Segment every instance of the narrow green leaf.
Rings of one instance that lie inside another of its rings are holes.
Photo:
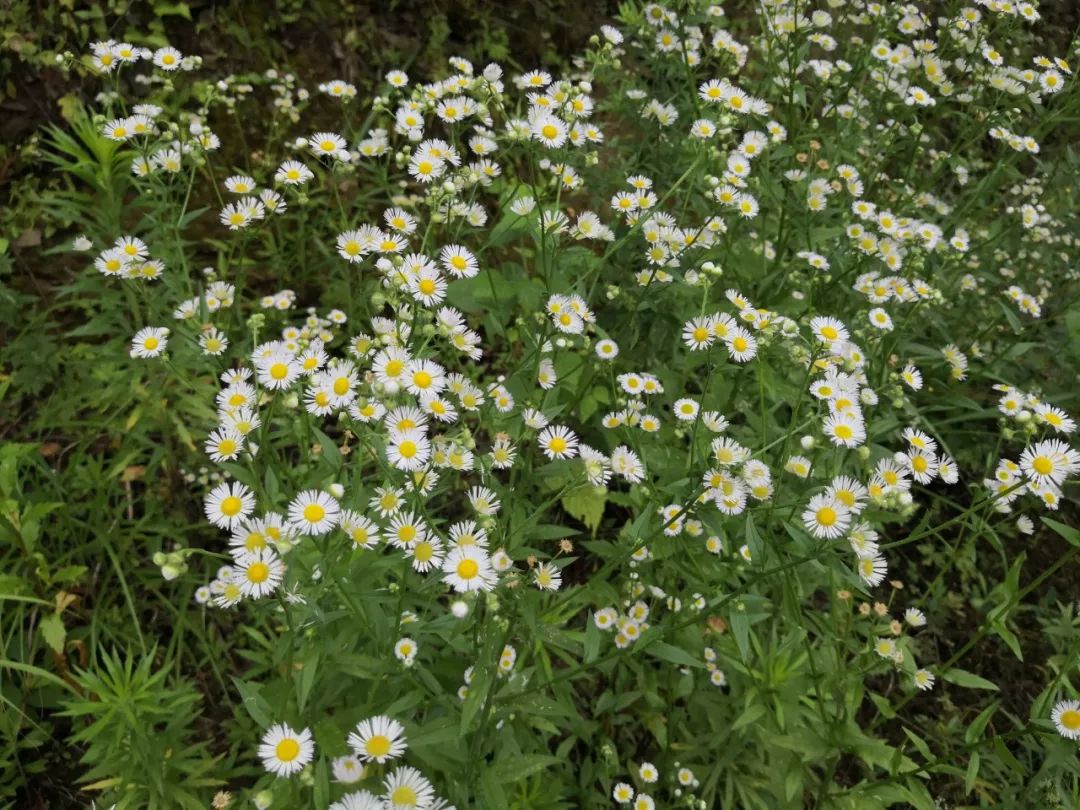
[[[954,668],[943,673],[942,678],[946,681],[967,688],[984,689],[997,691],[999,687],[990,681],[975,674],[961,669]]]

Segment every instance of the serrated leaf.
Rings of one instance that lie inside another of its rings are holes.
[[[589,487],[580,488],[562,497],[561,502],[566,512],[580,521],[595,534],[603,515],[607,499],[607,489],[603,487]]]
[[[43,638],[50,648],[58,654],[62,654],[66,638],[66,629],[60,615],[55,613],[47,616],[40,621],[39,628]]]

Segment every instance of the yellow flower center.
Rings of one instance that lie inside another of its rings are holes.
[[[255,562],[247,568],[247,577],[250,582],[258,584],[264,582],[269,578],[270,572],[269,566],[263,562]]]
[[[410,440],[405,440],[399,444],[399,453],[402,457],[410,459],[416,455],[418,449],[416,443]]]
[[[457,566],[457,573],[460,578],[468,580],[477,576],[479,572],[479,565],[475,560],[469,559],[462,559]]]
[[[270,377],[275,380],[282,380],[286,378],[288,374],[288,368],[287,364],[278,362],[272,365],[269,371]]]
[[[286,762],[290,762],[296,759],[300,753],[300,745],[295,739],[287,738],[276,744],[275,752],[276,757],[281,761]]]
[[[413,376],[413,382],[416,387],[421,388],[427,388],[432,384],[433,380],[431,373],[422,370],[417,372]]]
[[[1035,471],[1041,475],[1049,475],[1053,470],[1054,466],[1052,460],[1046,456],[1041,455],[1034,458],[1032,465]]]
[[[323,520],[326,514],[325,510],[320,504],[312,503],[306,506],[303,511],[304,519],[310,523],[317,523]]]
[[[159,344],[159,340],[155,337],[149,337],[144,340],[144,348],[149,351],[151,351],[157,348]]]
[[[564,452],[567,448],[567,442],[563,437],[556,436],[549,441],[549,449],[554,453],[559,454]]]
[[[400,785],[390,795],[390,801],[393,806],[402,806],[411,807],[416,805],[418,800],[417,794],[412,788],[405,785]]]
[[[350,388],[350,380],[346,377],[340,377],[334,381],[333,387],[334,393],[341,396],[347,393]]]
[[[368,740],[365,746],[366,752],[373,757],[384,757],[391,752],[392,745],[391,741],[386,735],[375,735]]]
[[[848,424],[838,424],[834,430],[836,437],[845,440],[849,440],[853,437],[854,433],[853,429]]]
[[[839,335],[837,329],[831,326],[823,326],[820,331],[821,336],[822,336],[829,340],[836,340]]]
[[[395,359],[388,362],[385,367],[385,373],[390,377],[396,377],[403,372],[405,363],[399,359]]]
[[[1061,714],[1059,718],[1062,725],[1067,729],[1071,731],[1075,731],[1080,730],[1080,711],[1072,709],[1068,709]]]
[[[242,502],[240,498],[236,496],[231,495],[222,500],[220,507],[221,511],[225,516],[232,517],[238,514],[241,510],[242,506]]]
[[[423,279],[419,282],[418,287],[419,291],[424,295],[431,296],[436,290],[436,283],[430,279]]]
[[[820,507],[816,513],[816,519],[819,524],[826,527],[834,525],[837,520],[837,513],[832,507]]]

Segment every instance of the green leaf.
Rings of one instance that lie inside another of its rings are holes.
[[[54,613],[43,618],[39,624],[39,628],[43,638],[50,648],[59,655],[63,653],[66,636],[66,630],[60,615]]]
[[[905,734],[912,743],[927,762],[932,761],[934,758],[930,749],[926,742],[920,737],[905,727],[902,727]]]
[[[297,697],[298,707],[301,713],[304,712],[311,690],[315,682],[320,656],[317,651],[303,661],[299,676],[296,680]]]
[[[500,784],[515,783],[542,771],[551,766],[561,765],[563,762],[560,758],[550,755],[535,754],[535,755],[516,756],[505,759],[496,764],[492,770],[494,777]]]
[[[954,668],[943,673],[942,678],[946,681],[967,688],[984,689],[998,691],[998,686],[986,679],[967,671],[960,669]]]
[[[964,790],[965,794],[969,794],[973,789],[978,775],[980,764],[980,756],[978,752],[974,752],[971,756],[968,767],[966,771],[964,782]]]
[[[510,807],[509,802],[493,769],[488,769],[482,774],[479,787],[482,800],[479,806],[492,808],[501,807]]]
[[[467,732],[476,715],[484,704],[491,685],[489,672],[487,667],[476,667],[475,674],[462,708],[459,733],[463,735]]]
[[[583,663],[590,663],[596,660],[599,656],[602,633],[596,626],[593,620],[593,615],[591,612],[586,621],[586,628],[584,636],[584,642]]]
[[[668,746],[668,725],[666,716],[658,713],[652,713],[645,716],[643,720],[645,726],[652,734],[661,749],[666,749]]]
[[[680,666],[703,667],[705,663],[691,655],[683,649],[661,641],[651,642],[644,646],[645,652],[654,657]]]
[[[580,532],[570,527],[550,524],[543,524],[527,528],[524,532],[525,536],[530,539],[543,540],[560,539],[580,534]]]
[[[750,645],[749,640],[750,620],[748,615],[743,611],[737,609],[732,611],[729,617],[729,622],[740,653],[741,658],[744,662],[749,660]]]
[[[153,8],[155,15],[159,17],[170,16],[181,16],[190,22],[192,19],[189,5],[185,2],[155,2]]]
[[[342,461],[342,457],[340,451],[335,442],[318,428],[312,427],[312,431],[318,441],[322,451],[322,456],[329,464],[332,470],[336,472],[341,469]]]
[[[242,704],[252,718],[259,726],[266,728],[270,726],[272,721],[272,708],[268,702],[261,694],[260,687],[233,677],[232,681],[241,697]]]
[[[999,706],[998,702],[995,702],[985,708],[967,728],[964,733],[965,742],[969,744],[974,744],[981,736],[988,723]]]
[[[1043,517],[1042,522],[1063,538],[1069,543],[1074,546],[1080,547],[1080,530],[1051,519]]]
[[[607,489],[603,487],[596,487],[589,486],[579,488],[563,496],[561,500],[563,507],[567,513],[579,520],[595,534],[603,515],[607,499]]]
[[[735,731],[755,722],[766,714],[766,707],[760,703],[753,703],[743,711],[743,712],[731,725],[730,730]]]
[[[330,797],[329,775],[325,757],[320,757],[315,767],[313,799],[314,799],[315,810],[326,810],[329,805]]]
[[[746,520],[745,535],[752,559],[756,565],[762,565],[765,557],[765,548],[763,540],[755,525],[752,514],[748,512]]]

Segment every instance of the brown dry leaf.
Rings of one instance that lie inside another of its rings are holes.
[[[62,590],[55,595],[56,610],[57,614],[61,614],[68,607],[78,599],[78,595]]]
[[[27,229],[20,234],[16,239],[13,244],[16,248],[35,247],[41,245],[42,241],[42,235],[40,230],[34,229]]]
[[[40,455],[45,458],[49,458],[57,454],[61,450],[62,446],[59,442],[50,441],[42,444],[39,450]]]
[[[140,480],[144,477],[146,471],[146,467],[141,465],[133,465],[125,468],[120,479],[123,482],[130,482]]]
[[[726,632],[727,626],[725,619],[719,616],[712,616],[707,619],[707,623],[711,631],[721,635]]]

